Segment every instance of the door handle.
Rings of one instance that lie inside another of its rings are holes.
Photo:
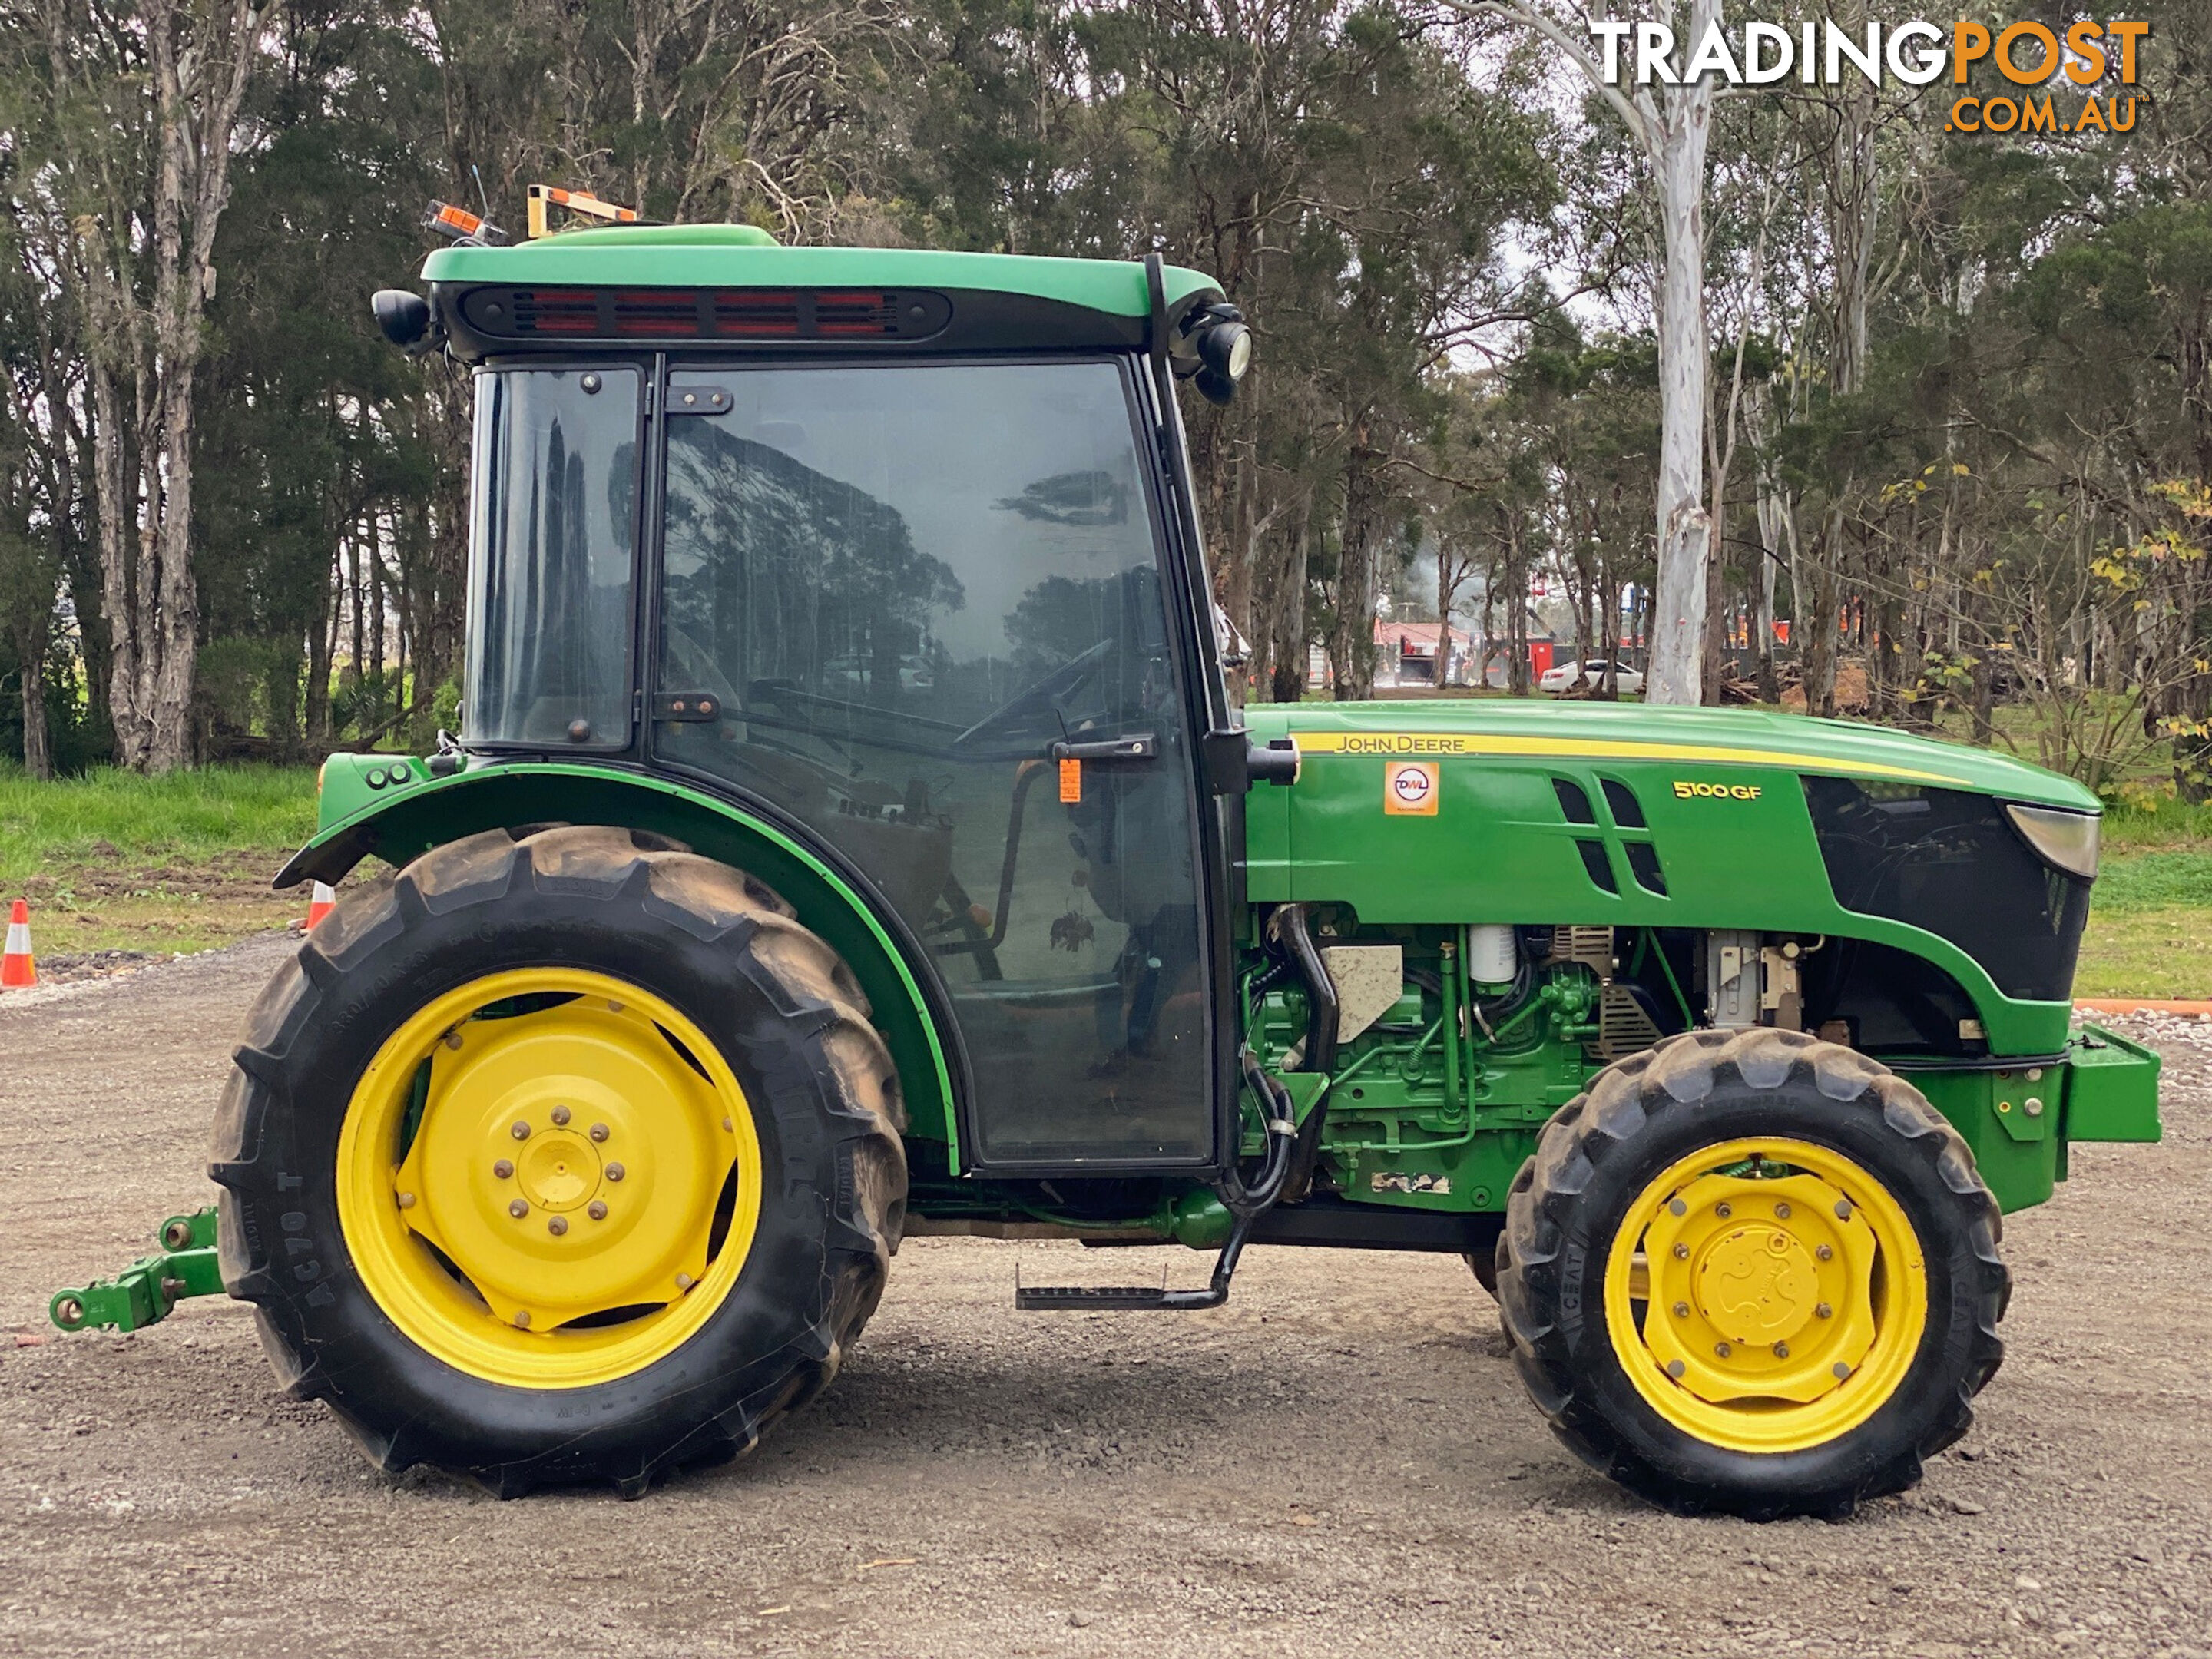
[[[1158,736],[1152,733],[1134,733],[1112,739],[1085,742],[1055,741],[1049,750],[1053,760],[1099,763],[1151,762],[1158,758],[1160,751]]]

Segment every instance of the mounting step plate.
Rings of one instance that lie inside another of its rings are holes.
[[[1014,1293],[1017,1310],[1172,1309],[1177,1304],[1170,1299],[1172,1293],[1163,1286],[1018,1286]]]

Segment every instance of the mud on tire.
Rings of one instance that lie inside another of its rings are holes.
[[[222,1187],[219,1253],[229,1293],[255,1304],[262,1341],[293,1397],[324,1400],[374,1463],[390,1473],[425,1463],[471,1478],[504,1497],[552,1483],[605,1482],[635,1496],[659,1473],[747,1452],[769,1421],[824,1387],[878,1304],[902,1223],[907,1182],[897,1076],[850,969],[769,889],[747,875],[648,835],[599,827],[480,834],[429,852],[388,881],[344,897],[258,999],[218,1115],[210,1174]],[[683,1346],[626,1376],[580,1388],[530,1389],[479,1380],[417,1348],[380,1309],[354,1271],[339,1222],[336,1149],[356,1079],[398,1024],[433,997],[482,975],[522,966],[586,967],[639,984],[685,1012],[728,1060],[752,1109],[764,1168],[759,1218],[750,1252],[726,1298]]]
[[[1760,1520],[1798,1513],[1840,1517],[1859,1503],[1916,1485],[1924,1460],[1958,1439],[1972,1421],[1971,1401],[1998,1368],[2003,1347],[1996,1330],[2008,1297],[2009,1279],[1996,1254],[2002,1220],[1963,1139],[1908,1083],[1856,1051],[1792,1031],[1687,1032],[1613,1065],[1551,1120],[1512,1185],[1496,1257],[1502,1325],[1522,1380],[1561,1440],[1587,1463],[1657,1504],[1686,1514],[1717,1510]],[[1929,1307],[1919,1346],[1893,1395],[1869,1419],[1826,1443],[1788,1452],[1750,1452],[1711,1444],[1661,1418],[1626,1376],[1607,1328],[1603,1276],[1616,1231],[1639,1191],[1680,1157],[1737,1136],[1786,1135],[1842,1152],[1882,1182],[1911,1219],[1927,1264]]]

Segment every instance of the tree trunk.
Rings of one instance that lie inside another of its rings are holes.
[[[1384,491],[1380,470],[1383,458],[1380,453],[1363,446],[1354,448],[1346,464],[1344,511],[1329,654],[1334,671],[1336,701],[1365,701],[1373,697],[1376,654],[1373,630],[1380,589],[1376,555]]]
[[[1507,591],[1508,632],[1507,690],[1514,696],[1528,696],[1531,689],[1528,623],[1528,577],[1523,560],[1525,549],[1518,519],[1510,509],[1501,508],[1506,551],[1504,584]]]
[[[1650,157],[1664,242],[1657,301],[1662,432],[1656,494],[1657,562],[1645,697],[1651,703],[1694,705],[1701,702],[1708,565],[1712,557],[1713,525],[1704,500],[1704,467],[1707,416],[1707,330],[1704,300],[1705,260],[1703,193],[1715,77],[1705,76],[1695,85],[1669,90]],[[1697,41],[1722,15],[1717,0],[1691,0],[1685,40]]]
[[[19,666],[22,733],[22,763],[27,775],[39,781],[50,780],[53,775],[50,731],[46,717],[45,674],[50,611],[21,605],[22,615],[15,619],[14,632]]]
[[[103,613],[109,632],[109,708],[118,761],[136,769],[166,772],[191,760],[190,712],[198,641],[198,597],[191,559],[194,383],[204,345],[203,316],[214,284],[213,243],[228,199],[234,131],[262,31],[280,0],[222,0],[209,12],[192,13],[179,0],[145,0],[137,12],[145,42],[151,117],[144,148],[151,158],[143,242],[107,187],[107,158],[83,156],[70,140],[64,151],[72,192],[96,208],[77,214],[71,281],[82,289],[89,340]],[[67,39],[81,24],[63,0],[46,0],[46,18],[56,95],[75,95]],[[128,377],[135,416],[126,446],[120,380]]]
[[[1778,701],[1778,688],[1774,654],[1778,560],[1769,503],[1778,514],[1781,506],[1778,498],[1762,495],[1759,503],[1760,550],[1752,629],[1758,698],[1768,705]]]
[[[1311,513],[1310,501],[1297,504],[1287,555],[1278,574],[1268,619],[1271,701],[1279,703],[1296,703],[1303,699],[1308,671],[1309,653],[1305,620]]]

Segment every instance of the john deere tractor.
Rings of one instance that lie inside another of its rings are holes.
[[[321,777],[319,830],[276,883],[353,880],[254,1005],[213,1137],[220,1221],[182,1216],[125,1281],[62,1294],[62,1323],[138,1324],[215,1282],[251,1304],[283,1386],[328,1407],[382,1468],[434,1464],[507,1494],[579,1480],[640,1492],[665,1471],[732,1457],[832,1379],[883,1295],[902,1239],[948,1234],[1210,1251],[1208,1283],[1119,1286],[1107,1251],[1085,1286],[1018,1285],[1018,1310],[1194,1310],[1220,1306],[1250,1244],[1448,1252],[1492,1294],[1530,1397],[1577,1455],[1674,1510],[1833,1515],[1913,1483],[2000,1364],[2001,1212],[2049,1199],[2076,1140],[2155,1140],[2157,1058],[2108,1031],[2069,1030],[2069,990],[2099,854],[2099,802],[2078,784],[2000,756],[1875,728],[1758,713],[1498,699],[1232,708],[1177,404],[1177,381],[1226,400],[1251,356],[1246,326],[1206,276],[1147,263],[777,246],[749,228],[612,226],[497,246],[475,234],[428,258],[426,291],[378,296],[386,333],[470,367],[476,398],[463,731],[428,757],[334,756]]]

